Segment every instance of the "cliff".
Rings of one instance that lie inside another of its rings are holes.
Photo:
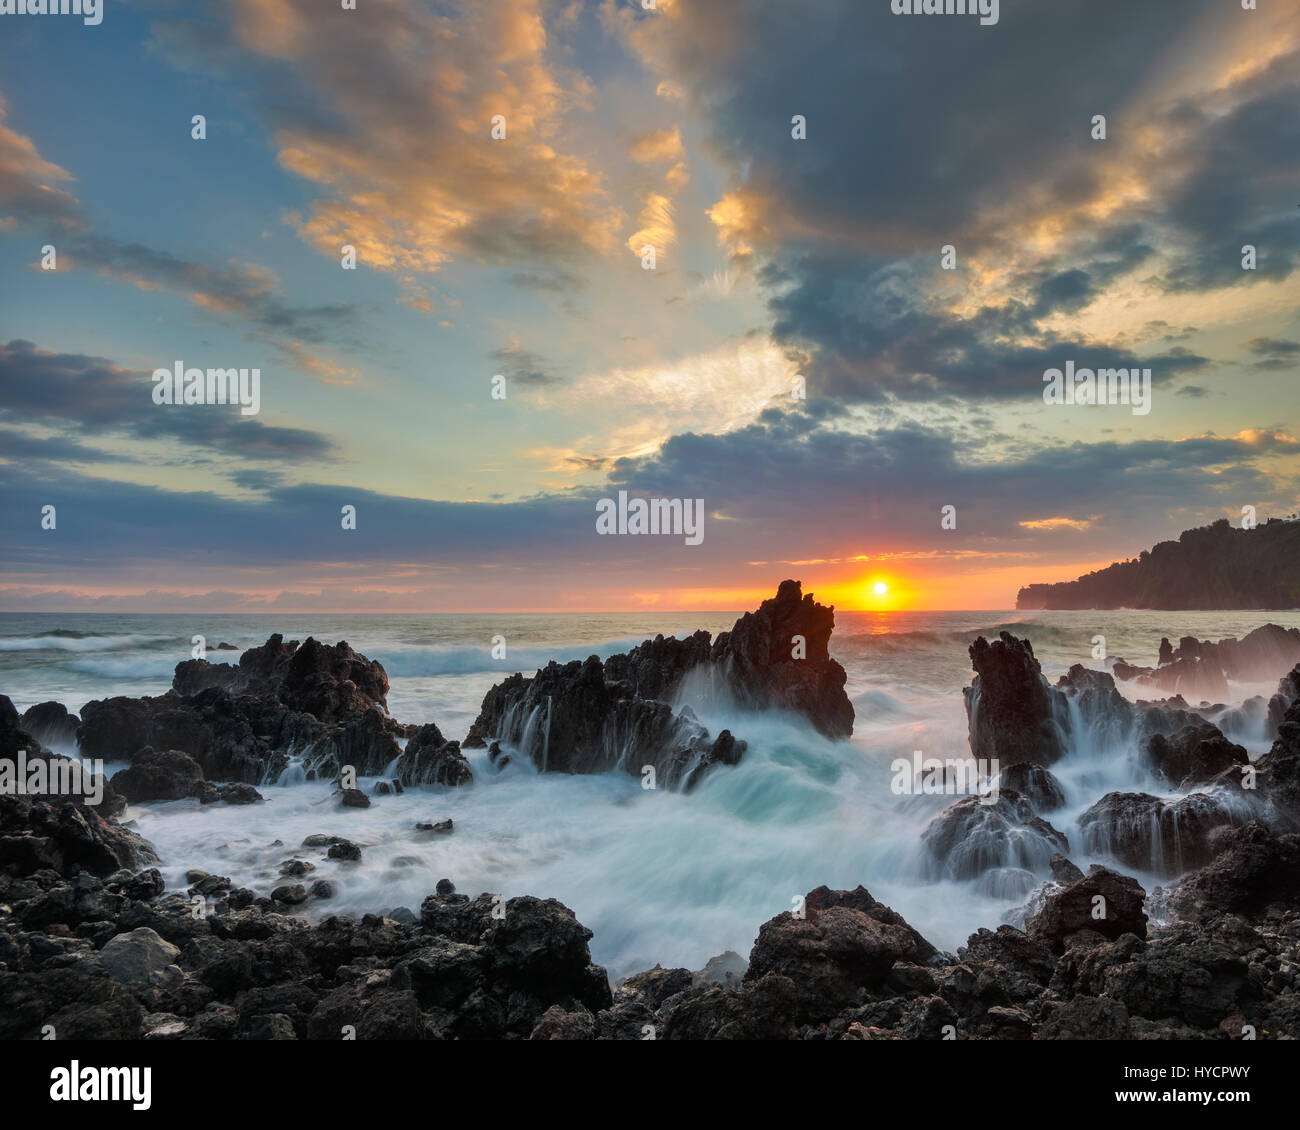
[[[1069,582],[1030,585],[1019,590],[1017,609],[1103,609],[1126,608],[1172,610],[1207,609],[1300,609],[1300,521],[1273,519],[1251,530],[1235,528],[1224,518],[1208,526],[1185,531],[1176,541],[1161,542],[1135,559],[1119,562]]]

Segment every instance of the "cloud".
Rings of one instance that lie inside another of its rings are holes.
[[[634,139],[629,148],[629,154],[637,163],[648,164],[670,161],[677,162],[684,158],[685,152],[679,127],[674,126],[648,132]]]
[[[1247,351],[1261,358],[1252,365],[1257,369],[1275,371],[1289,370],[1300,366],[1300,344],[1294,341],[1274,339],[1266,337],[1255,337],[1246,343]]]
[[[318,377],[326,365],[301,348],[300,341],[279,341],[284,335],[318,343],[334,338],[355,322],[356,306],[349,303],[296,306],[281,298],[279,281],[274,272],[258,264],[232,262],[221,267],[189,260],[137,242],[123,242],[92,230],[76,197],[46,182],[72,180],[68,172],[40,157],[34,142],[4,125],[5,103],[0,97],[0,218],[34,223],[45,238],[56,247],[60,271],[83,269],[146,291],[160,291],[180,295],[210,315],[238,317],[254,327],[254,335],[277,344],[290,359]]]
[[[33,463],[68,464],[119,464],[136,462],[128,456],[87,446],[64,436],[41,436],[10,427],[0,427],[0,456],[8,461],[21,461],[29,465]]]
[[[644,256],[644,247],[650,246],[658,256],[676,243],[676,229],[674,221],[672,201],[660,193],[650,193],[638,218],[640,228],[627,239],[627,247],[638,257]]]
[[[1091,528],[1094,523],[1095,519],[1076,519],[1063,516],[1049,518],[1021,521],[1017,523],[1021,528],[1031,530],[1049,530],[1062,529],[1085,530]]]
[[[490,355],[491,359],[499,365],[510,383],[515,383],[530,387],[558,384],[562,379],[551,371],[550,362],[535,352],[522,348],[517,341],[513,341],[509,346],[496,349]]]
[[[850,0],[826,0],[812,20],[796,5],[760,5],[740,21],[718,5],[671,4],[653,21],[621,10],[615,25],[631,49],[696,111],[730,181],[708,212],[721,244],[767,288],[777,342],[806,356],[811,385],[845,400],[987,398],[1026,396],[1056,356],[1088,356],[1110,365],[1147,321],[1143,309],[1168,294],[1281,281],[1300,263],[1300,173],[1297,169],[1300,32],[1277,12],[1251,24],[1216,0],[1071,0],[1021,8],[992,34],[967,20],[914,21]],[[1141,359],[1158,381],[1204,368],[1207,359],[1173,348]],[[1136,291],[1103,334],[1083,330],[1082,315],[1122,284]],[[1260,270],[1241,271],[1241,246],[1260,246]],[[939,271],[939,248],[952,244],[958,253],[957,271]],[[788,123],[795,112],[807,117],[808,139],[793,140]],[[1105,142],[1090,138],[1092,117],[1102,112],[1109,122]],[[960,75],[959,90],[935,76]]]
[[[160,406],[153,403],[151,372],[129,370],[101,357],[44,350],[27,341],[13,340],[0,346],[0,416],[11,425],[37,424],[70,430],[83,435],[173,440],[244,458],[296,462],[318,459],[335,453],[334,441],[314,431],[266,424],[229,406]]]
[[[565,265],[613,248],[623,215],[566,131],[568,114],[592,105],[594,90],[584,76],[562,64],[548,37],[541,0],[477,0],[426,7],[389,0],[373,0],[359,16],[345,11],[322,12],[311,0],[234,0],[228,28],[210,28],[201,36],[186,19],[171,19],[155,28],[158,50],[182,66],[238,73],[274,135],[280,164],[313,187],[318,197],[293,222],[304,240],[332,258],[343,243],[356,246],[360,265],[400,276],[432,272],[459,257],[485,263]],[[492,139],[494,116],[505,118],[505,140]]]
[[[80,221],[78,201],[69,191],[57,186],[73,181],[72,175],[60,166],[41,157],[33,142],[7,125],[7,106],[4,97],[0,95],[0,220],[38,220],[66,228],[76,227]]]
[[[456,593],[466,585],[479,603],[510,603],[516,580],[545,587],[534,598],[555,608],[582,599],[583,585],[556,588],[555,577],[599,577],[602,587],[684,572],[696,583],[736,584],[738,561],[948,560],[966,569],[1017,555],[1026,560],[1079,552],[1076,538],[1089,535],[1088,553],[1122,555],[1157,538],[1238,510],[1243,497],[1262,507],[1294,508],[1293,477],[1272,475],[1268,461],[1296,457],[1300,443],[1267,429],[1239,436],[1031,446],[1002,461],[989,460],[971,432],[909,424],[850,431],[846,417],[772,408],[748,426],[724,435],[680,434],[646,457],[617,460],[603,483],[507,502],[455,502],[394,496],[348,484],[300,483],[239,471],[235,481],[257,497],[235,497],[110,481],[12,462],[0,465],[0,528],[6,541],[6,584],[64,588],[93,576],[98,590],[140,590],[165,562],[168,588],[180,577],[196,591],[309,594],[320,607],[339,607],[353,589],[442,603],[470,600]],[[594,529],[595,501],[620,489],[648,495],[705,499],[705,544],[688,548],[676,539],[599,537]],[[59,507],[58,554],[32,518],[48,502]],[[945,504],[957,507],[958,530],[940,532],[939,515]],[[356,506],[357,529],[341,530],[340,508]]]

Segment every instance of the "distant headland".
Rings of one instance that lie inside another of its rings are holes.
[[[1252,609],[1300,609],[1300,520],[1293,516],[1272,519],[1251,529],[1235,528],[1226,518],[1182,533],[1177,541],[1163,541],[1134,559],[1116,563],[1068,582],[1029,585],[1019,590],[1016,609],[1109,609],[1122,608],[1167,610]]]

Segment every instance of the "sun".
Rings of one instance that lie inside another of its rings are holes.
[[[880,573],[874,573],[860,579],[857,584],[853,605],[862,610],[881,612],[893,612],[907,605],[910,594],[908,584],[896,576]]]

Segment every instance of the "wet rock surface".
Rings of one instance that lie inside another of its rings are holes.
[[[1069,852],[1067,837],[1035,814],[1034,805],[1012,789],[1001,790],[995,802],[986,803],[990,798],[967,797],[954,803],[933,819],[921,834],[922,842],[929,853],[938,874],[955,879],[975,878],[995,868],[1020,868],[1034,873],[1047,870],[1053,854]]]
[[[1184,635],[1175,649],[1166,638],[1161,640],[1156,668],[1119,662],[1115,663],[1115,677],[1124,680],[1134,680],[1141,685],[1155,687],[1167,694],[1221,701],[1229,696],[1228,679],[1245,682],[1271,679],[1300,662],[1300,630],[1267,623],[1239,639],[1230,637],[1216,642]]]
[[[397,763],[396,774],[401,785],[406,787],[427,784],[459,785],[472,783],[472,770],[460,750],[459,742],[446,740],[436,725],[430,723],[421,727],[409,740]]]
[[[308,910],[335,892],[286,846],[270,898],[234,886],[228,877],[190,872],[185,890],[167,890],[149,844],[108,815],[114,802],[151,803],[208,786],[229,804],[259,799],[248,783],[213,786],[207,765],[265,757],[272,740],[252,725],[299,715],[308,702],[323,713],[287,723],[294,733],[330,732],[333,745],[354,725],[406,741],[412,784],[455,784],[437,775],[462,755],[435,727],[400,727],[384,714],[385,687],[364,657],[320,645],[295,669],[296,647],[268,641],[241,674],[189,668],[169,697],[109,700],[104,719],[184,735],[196,716],[202,733],[243,734],[248,746],[141,742],[118,794],[108,782],[100,807],[68,797],[0,796],[0,1038],[36,1038],[51,1023],[61,1039],[338,1039],[348,1029],[361,1039],[1231,1039],[1251,1025],[1264,1038],[1299,1035],[1300,839],[1291,824],[1300,810],[1300,723],[1300,667],[1283,681],[1277,741],[1258,762],[1259,797],[1223,788],[1222,777],[1241,768],[1234,744],[1179,703],[1117,705],[1111,676],[1078,668],[1051,688],[1028,647],[1008,636],[980,651],[978,695],[967,695],[972,746],[1009,751],[1014,782],[992,805],[967,797],[937,815],[924,837],[935,864],[972,878],[1005,869],[1053,877],[1034,892],[1022,924],[979,930],[954,954],[943,953],[865,889],[810,891],[801,908],[759,924],[751,951],[721,955],[699,971],[654,967],[611,986],[604,970],[591,963],[589,930],[552,898],[466,896],[447,878],[414,910],[310,922]],[[1049,727],[1063,750],[1062,701],[1086,718],[1109,716],[1146,738],[1145,755],[1172,782],[1218,782],[1178,800],[1124,792],[1104,795],[1079,820],[1088,855],[1099,849],[1135,869],[1177,878],[1166,895],[1111,867],[1075,868],[1066,838],[1040,815],[1059,801]],[[623,676],[664,693],[689,655],[693,668],[718,645],[696,635],[679,648],[651,640]],[[0,696],[0,737],[6,753],[50,757],[7,700]],[[363,856],[356,843],[322,833],[302,843],[348,868]],[[747,629],[749,639],[822,620],[786,609]],[[606,716],[653,726],[654,712],[620,715],[616,704]],[[1023,691],[1035,712],[1008,709]],[[452,831],[446,820],[421,833],[432,838]],[[108,734],[89,709],[95,742]],[[33,716],[57,725],[57,710]]]
[[[517,673],[490,690],[464,744],[471,746],[504,743],[515,747],[544,771],[589,773],[620,769],[639,776],[652,765],[659,783],[689,791],[711,766],[737,764],[746,746],[725,729],[713,737],[686,705],[676,710],[670,701],[688,677],[708,678],[720,693],[745,709],[780,709],[802,715],[827,737],[847,737],[852,733],[853,709],[844,690],[846,674],[826,650],[834,622],[833,610],[802,594],[800,582],[787,580],[756,612],[747,613],[714,640],[703,630],[683,639],[656,637],[621,655],[549,665],[527,678]]]
[[[275,633],[264,644],[244,651],[236,665],[189,659],[177,665],[171,691],[157,697],[115,697],[86,703],[76,737],[82,756],[135,762],[142,749],[178,751],[193,759],[206,779],[256,784],[275,779],[287,766],[291,752],[303,756],[309,775],[329,779],[350,764],[360,776],[377,774],[401,753],[399,740],[406,732],[387,712],[388,679],[381,665],[355,652],[345,641],[330,646],[311,638],[300,644]]]
[[[964,691],[972,756],[978,759],[997,759],[1003,769],[1022,763],[1047,766],[1062,758],[1065,749],[1054,716],[1053,697],[1029,642],[1003,631],[994,643],[980,637],[970,646],[970,656],[976,674],[971,687]]]
[[[1106,854],[1131,867],[1173,877],[1209,861],[1213,854],[1212,834],[1215,830],[1246,822],[1245,814],[1223,794],[1194,793],[1172,802],[1148,794],[1108,793],[1079,817],[1084,850],[1092,854]]]
[[[1145,752],[1153,767],[1173,788],[1186,789],[1208,783],[1225,771],[1250,763],[1245,748],[1229,741],[1213,724],[1200,722],[1183,727],[1170,736],[1155,734],[1148,741]]]
[[[604,970],[591,963],[588,930],[554,899],[461,896],[448,879],[418,909],[308,924],[299,907],[325,894],[290,880],[265,899],[239,895],[226,878],[192,871],[190,892],[167,892],[157,870],[123,868],[99,877],[75,863],[34,867],[7,861],[0,873],[0,1038],[34,1038],[50,1023],[63,1039],[338,1039],[350,1028],[361,1039],[988,1039],[1232,1038],[1250,1023],[1266,1038],[1292,1033],[1297,1012],[1295,966],[1300,957],[1300,839],[1255,823],[1214,837],[1215,858],[1176,887],[1171,903],[1186,910],[1166,926],[1148,920],[1143,888],[1131,877],[1094,865],[1085,876],[1066,873],[1022,929],[978,930],[956,954],[942,954],[897,913],[864,890],[815,889],[803,899],[802,913],[784,912],[760,926],[748,958],[723,954],[699,973],[655,967],[611,987]],[[320,834],[303,846],[347,849],[348,842]],[[209,895],[211,912],[195,917],[191,897]]]

